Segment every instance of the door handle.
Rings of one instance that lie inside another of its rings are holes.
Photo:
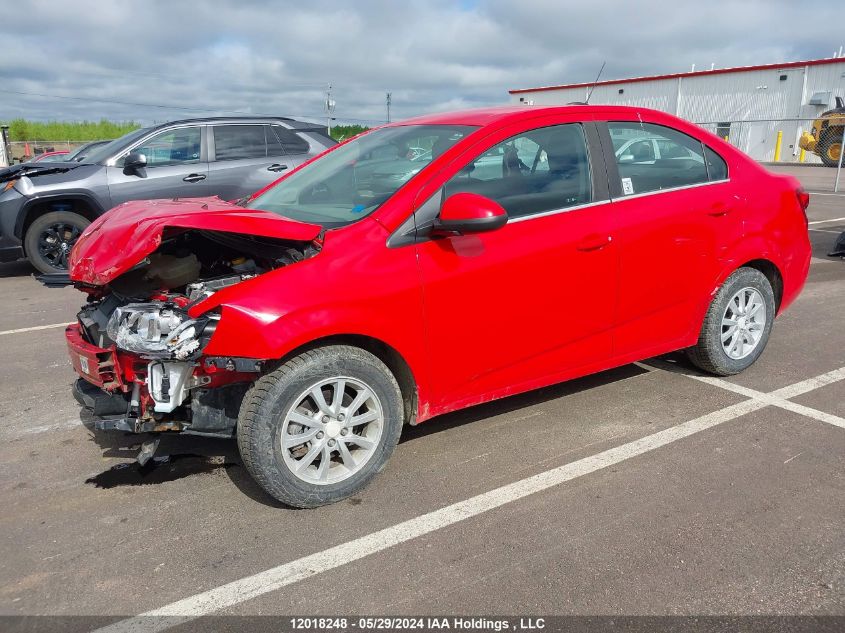
[[[206,179],[206,175],[200,174],[191,174],[183,178],[183,181],[191,183],[201,181]]]
[[[706,213],[713,217],[722,217],[728,215],[732,210],[731,208],[723,204],[716,204]]]
[[[288,166],[283,164],[273,164],[266,168],[268,169],[266,170],[274,172],[279,172],[288,169]]]
[[[585,252],[589,252],[602,249],[609,245],[612,241],[612,236],[606,235],[599,235],[593,234],[586,237],[579,242],[576,247],[578,251]]]

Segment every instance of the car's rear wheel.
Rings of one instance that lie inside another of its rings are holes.
[[[42,273],[61,272],[68,269],[68,260],[72,247],[81,234],[90,223],[88,219],[78,214],[68,211],[54,211],[43,215],[35,219],[29,227],[24,238],[24,247],[29,261]]]
[[[689,359],[702,370],[719,375],[732,375],[742,371],[754,363],[764,350],[771,332],[776,310],[773,290],[769,280],[758,270],[751,268],[740,268],[728,277],[713,299],[705,317],[697,344],[688,350]]]
[[[350,497],[366,486],[384,467],[399,439],[403,422],[403,400],[398,384],[389,369],[377,358],[364,350],[349,346],[328,346],[304,352],[258,380],[244,399],[238,422],[238,444],[245,467],[261,487],[273,497],[293,507],[317,507]]]

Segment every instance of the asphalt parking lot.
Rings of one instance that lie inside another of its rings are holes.
[[[48,290],[36,283],[26,262],[0,265],[0,606],[0,615],[109,616],[119,630],[129,630],[126,617],[157,610],[164,615],[372,615],[393,614],[686,615],[845,615],[845,261],[826,257],[836,235],[845,229],[845,195],[818,194],[809,207],[814,255],[807,287],[792,308],[777,320],[769,346],[759,362],[742,375],[723,380],[700,376],[679,354],[650,360],[436,419],[407,431],[386,470],[361,496],[333,506],[306,511],[283,508],[259,489],[241,467],[234,442],[166,437],[157,453],[170,458],[143,472],[133,463],[138,438],[96,433],[85,426],[70,392],[73,376],[59,325],[72,320],[83,296],[73,289]]]

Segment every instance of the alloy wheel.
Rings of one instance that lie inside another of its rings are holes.
[[[310,484],[321,485],[333,484],[345,480],[361,470],[376,452],[385,424],[383,408],[373,389],[362,381],[348,377],[334,377],[314,384],[300,394],[287,414],[281,429],[280,446],[284,462],[296,477]]]
[[[80,228],[70,223],[64,222],[56,222],[46,227],[38,237],[38,246],[39,254],[56,269],[66,269],[68,265],[68,258],[73,246],[82,232]]]
[[[729,301],[722,318],[721,337],[722,347],[729,358],[736,360],[743,359],[752,353],[760,343],[765,329],[767,316],[765,302],[760,292],[752,287],[746,287],[736,292]]]

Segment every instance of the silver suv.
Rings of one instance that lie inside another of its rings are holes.
[[[0,263],[26,256],[41,272],[57,272],[66,269],[69,252],[78,236],[91,221],[109,209],[127,200],[165,198],[218,196],[225,200],[234,200],[254,192],[280,177],[288,170],[335,144],[324,127],[287,118],[236,117],[181,120],[137,130],[92,151],[81,162],[25,163],[0,171]]]

